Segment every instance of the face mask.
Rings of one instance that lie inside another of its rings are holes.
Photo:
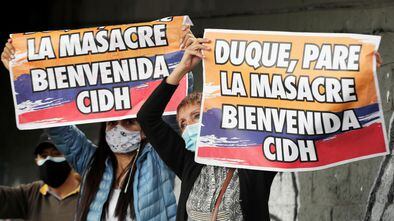
[[[182,134],[182,137],[185,141],[187,151],[188,150],[193,152],[196,150],[197,138],[199,134],[200,126],[200,124],[199,123],[195,123],[187,126]]]
[[[141,139],[140,132],[138,131],[130,131],[126,129],[122,126],[118,125],[106,132],[106,140],[109,146],[114,153],[129,153],[135,150],[140,147]]]
[[[71,168],[64,157],[51,157],[49,156],[45,159],[37,161],[37,163],[39,167],[39,173],[40,179],[44,181],[44,183],[48,185],[53,188],[57,188],[61,186],[66,180],[68,177],[71,170]]]

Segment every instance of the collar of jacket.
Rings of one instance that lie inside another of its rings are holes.
[[[45,184],[40,188],[39,192],[44,196],[46,196],[48,193],[61,200],[63,200],[71,196],[79,193],[80,191],[80,185],[76,188],[62,197],[60,197],[51,191],[50,190],[49,186],[46,184]]]

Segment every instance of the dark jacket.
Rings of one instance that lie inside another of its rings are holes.
[[[73,221],[75,213],[78,195],[78,191],[73,192],[68,195],[64,199],[60,200],[47,191],[47,187],[42,181],[39,181],[28,184],[26,184],[15,187],[10,187],[0,186],[0,219],[16,218],[20,219],[36,221]]]
[[[142,107],[137,116],[139,122],[149,141],[156,150],[165,163],[171,168],[182,181],[181,190],[177,212],[177,221],[187,221],[186,203],[189,195],[204,165],[194,162],[194,153],[186,150],[184,139],[162,120],[162,115],[166,106],[170,100],[177,87],[166,83],[166,78],[162,83],[157,87]],[[244,169],[239,169],[240,193],[241,207],[245,221],[262,221],[269,220],[269,214],[268,203],[271,185],[276,172],[248,170]]]

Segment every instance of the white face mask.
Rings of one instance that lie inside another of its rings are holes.
[[[50,161],[57,162],[55,163],[60,163],[66,161],[66,158],[64,157],[56,157],[48,156],[47,158],[38,160],[37,163],[38,166],[42,166],[45,162],[49,160]]]
[[[122,126],[120,125],[116,125],[115,127],[110,130],[106,131],[106,140],[109,146],[114,153],[129,153],[139,148],[140,146],[141,140],[140,131],[130,131],[126,129]]]

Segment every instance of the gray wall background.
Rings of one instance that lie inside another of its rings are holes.
[[[185,1],[167,0],[158,1],[152,0],[135,1],[123,0],[114,1],[96,0],[58,1],[47,2],[46,21],[45,27],[49,29],[60,28],[72,28],[127,23],[150,20],[168,16],[186,14],[190,15],[195,25],[192,29],[196,36],[202,36],[204,28],[224,28],[235,29],[320,32],[357,33],[382,35],[380,50],[383,62],[379,75],[379,82],[387,129],[393,138],[394,132],[391,128],[393,115],[394,75],[394,1],[382,0],[371,0],[367,1],[355,0],[250,0],[216,0]],[[282,173],[277,175],[271,190],[270,208],[273,220],[299,220],[304,221],[327,220],[377,220],[387,221],[394,220],[394,163],[393,154],[386,156],[362,161],[315,172],[293,173]],[[18,131],[15,126],[9,82],[8,77],[1,76],[0,82],[2,94],[0,102],[2,107],[0,119],[3,127],[0,127],[0,184],[13,185],[34,180],[37,172],[32,160],[32,149],[41,131]],[[80,126],[93,140],[97,139],[97,124]],[[201,90],[201,68],[196,68],[195,73],[195,82],[197,90]]]

